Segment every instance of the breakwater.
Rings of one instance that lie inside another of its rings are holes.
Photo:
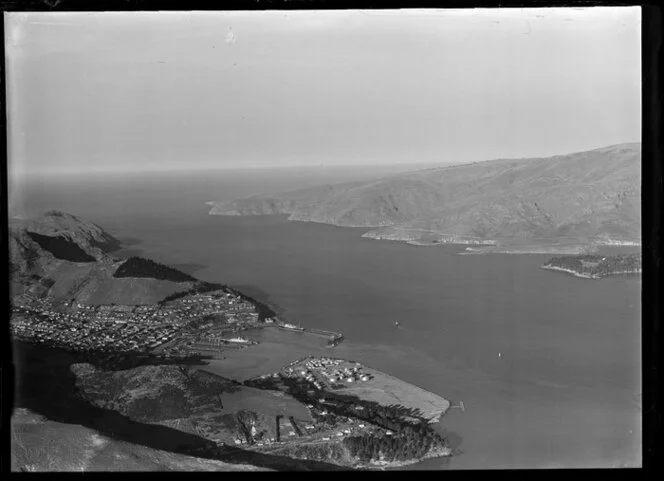
[[[339,332],[325,330],[312,328],[303,328],[299,327],[295,329],[287,327],[278,324],[274,324],[270,326],[273,327],[293,332],[305,333],[312,334],[324,337],[328,339],[327,347],[333,347],[337,345],[342,342],[344,338],[343,333]]]

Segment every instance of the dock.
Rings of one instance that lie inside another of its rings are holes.
[[[303,328],[299,326],[297,329],[290,328],[279,324],[270,324],[270,326],[293,332],[306,333],[317,335],[324,337],[328,339],[327,347],[333,347],[341,343],[344,339],[343,333],[313,328]]]
[[[307,329],[307,332],[318,335],[328,338],[328,342],[327,347],[333,347],[337,345],[342,342],[344,338],[343,333],[318,329]]]

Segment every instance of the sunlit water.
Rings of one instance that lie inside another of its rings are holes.
[[[9,206],[17,213],[29,214],[48,208],[58,208],[98,223],[118,237],[140,243],[130,246],[159,261],[182,265],[201,279],[229,283],[275,306],[287,318],[307,326],[340,330],[347,339],[331,352],[338,356],[358,360],[464,405],[465,411],[452,408],[439,424],[460,452],[448,465],[452,468],[588,467],[634,465],[640,463],[640,277],[627,277],[587,280],[538,268],[548,256],[536,255],[459,256],[462,246],[422,247],[362,238],[363,229],[339,228],[322,224],[287,222],[285,216],[239,217],[208,216],[205,201],[238,197],[257,192],[273,192],[317,183],[363,177],[366,173],[280,171],[276,172],[233,173],[83,178],[36,183],[21,189],[22,199]],[[448,466],[435,458],[414,467],[428,469]],[[273,371],[288,353],[264,364]]]

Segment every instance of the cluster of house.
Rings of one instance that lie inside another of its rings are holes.
[[[221,290],[203,294],[196,294],[180,299],[173,301],[169,304],[179,307],[182,312],[199,317],[202,316],[223,315],[227,323],[248,322],[254,322],[258,320],[259,315],[254,305],[231,293]]]
[[[230,293],[221,290],[215,295],[194,295],[163,305],[118,305],[114,304],[94,306],[72,301],[61,303],[51,298],[38,298],[26,295],[15,298],[13,303],[12,332],[15,337],[33,341],[54,344],[83,351],[112,349],[116,351],[145,351],[157,348],[177,337],[189,321],[215,314],[224,314],[226,322],[236,322],[241,315],[241,321],[256,322],[258,315],[253,305]],[[233,342],[246,343],[239,339],[232,338]]]
[[[112,349],[116,351],[142,351],[157,347],[175,337],[181,328],[177,319],[172,316],[164,316],[158,323],[153,317],[148,322],[140,317],[134,316],[131,309],[126,309],[127,306],[88,306],[75,303],[64,310],[58,306],[49,306],[47,302],[40,302],[39,305],[20,304],[13,307],[14,314],[11,322],[12,332],[15,337],[44,343],[54,344],[81,351]]]
[[[323,389],[325,382],[333,386],[340,383],[366,382],[374,378],[371,374],[363,372],[361,366],[358,362],[353,366],[339,367],[344,361],[339,359],[325,358],[310,358],[303,362],[292,363],[284,369],[288,377],[301,377],[312,383],[319,390]]]
[[[332,383],[341,382],[352,383],[358,381],[365,382],[370,380],[374,377],[371,374],[363,372],[360,366],[357,365],[353,367],[348,367],[341,369],[336,369],[332,371],[326,371],[323,373],[327,376],[328,382]]]

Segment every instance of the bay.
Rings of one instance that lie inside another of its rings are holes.
[[[640,393],[640,277],[617,277],[593,281],[539,268],[548,255],[510,255],[460,256],[461,246],[419,247],[361,238],[365,230],[287,221],[285,216],[229,217],[209,216],[205,201],[229,199],[259,192],[274,192],[318,183],[362,178],[367,172],[281,170],[277,171],[139,174],[130,177],[112,176],[65,178],[32,181],[9,192],[11,213],[27,215],[55,207],[96,222],[118,237],[132,240],[130,249],[165,263],[188,266],[202,280],[229,283],[275,306],[284,317],[306,326],[341,330],[347,339],[332,351],[335,355],[360,361],[450,399],[454,405],[463,400],[465,410],[451,408],[438,425],[460,453],[450,460],[427,460],[408,469],[637,466],[641,460]]]

